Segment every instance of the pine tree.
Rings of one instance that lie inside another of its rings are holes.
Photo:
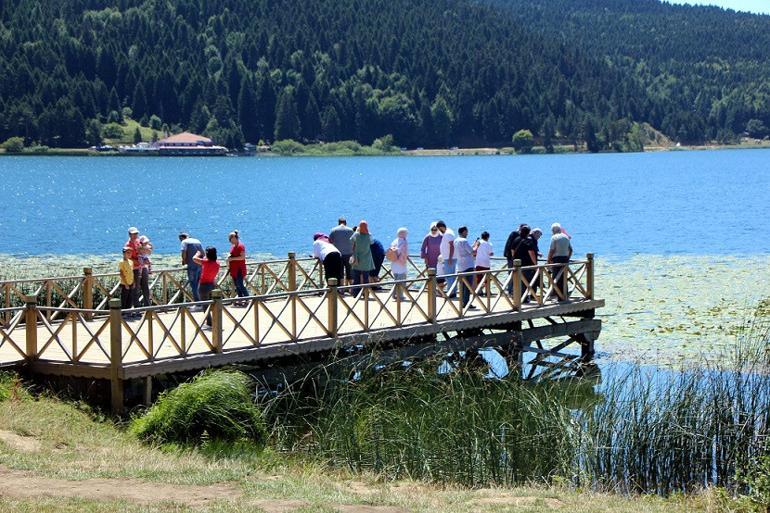
[[[142,135],[140,130],[138,126],[137,126],[134,133],[133,138],[134,145],[139,143],[142,142]]]
[[[276,110],[276,117],[274,133],[275,140],[294,139],[298,139],[300,134],[300,123],[297,112],[297,108],[294,96],[294,88],[288,85],[281,93]]]
[[[254,143],[259,140],[259,122],[257,112],[257,103],[252,84],[248,78],[244,78],[240,86],[240,92],[238,100],[238,118],[242,133],[246,141]]]

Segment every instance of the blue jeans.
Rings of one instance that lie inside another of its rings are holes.
[[[234,283],[236,288],[237,296],[240,297],[245,297],[249,295],[247,290],[244,284],[244,277],[240,270],[233,278]]]
[[[457,259],[452,259],[443,261],[442,266],[442,275],[451,275],[456,273],[456,269]],[[453,286],[456,278],[453,276],[445,276],[446,284],[445,289],[446,293],[452,297],[456,297],[456,291],[450,294],[451,287]]]
[[[188,282],[190,286],[194,302],[200,301],[199,286],[200,277],[201,273],[201,266],[193,264],[188,264],[187,271]]]
[[[467,282],[471,284],[471,287],[467,286],[463,281],[459,282],[459,286],[461,289],[461,295],[462,301],[461,303],[463,307],[467,305],[470,299],[471,292],[471,288],[475,282],[475,276],[471,275],[472,276],[466,276],[465,279]],[[473,272],[475,269],[473,267],[460,271],[463,273]]]

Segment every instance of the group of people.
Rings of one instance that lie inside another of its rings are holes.
[[[368,223],[362,220],[357,226],[351,228],[344,217],[340,217],[337,224],[329,233],[317,232],[313,238],[313,256],[322,262],[326,279],[335,278],[340,285],[354,285],[350,292],[357,294],[362,284],[378,282],[382,264],[386,258],[390,261],[392,275],[397,282],[407,280],[408,230],[404,227],[399,228],[387,249],[370,234]],[[471,243],[468,238],[469,231],[466,226],[458,227],[457,235],[443,220],[431,224],[429,231],[422,241],[420,255],[426,267],[437,269],[439,286],[448,291],[450,299],[456,297],[458,291],[454,288],[455,274],[487,271],[491,269],[491,258],[494,254],[489,232],[484,231]],[[536,265],[540,255],[538,242],[544,232],[539,228],[532,229],[526,224],[522,224],[507,237],[503,252],[509,268],[513,268],[514,261],[518,259],[523,267]],[[552,268],[553,280],[558,283],[565,277],[560,264],[567,264],[572,254],[571,238],[557,222],[551,226],[552,236],[547,258],[547,264],[555,264]],[[462,305],[466,305],[470,299],[470,288],[462,287]],[[535,271],[527,268],[523,274],[531,284]],[[484,274],[475,276],[474,284],[478,284]],[[512,294],[513,280],[509,280],[508,292]],[[403,293],[394,290],[394,295]]]
[[[123,248],[123,259],[119,262],[121,297],[121,309],[127,309],[151,305],[151,298],[149,286],[149,276],[151,272],[151,255],[153,248],[148,236],[140,235],[136,226],[128,229],[128,238]],[[216,287],[216,281],[220,268],[216,247],[210,246],[204,248],[200,241],[185,232],[179,234],[181,262],[185,267],[194,302],[209,300],[211,291]],[[247,297],[248,293],[245,283],[247,274],[246,261],[246,249],[237,230],[233,230],[227,237],[231,245],[226,262],[229,273],[232,278],[238,297]],[[207,318],[207,325],[211,326],[211,319]]]
[[[313,235],[313,256],[322,263],[326,280],[335,279],[339,285],[353,285],[350,292],[356,296],[364,284],[378,283],[382,265],[386,259],[390,262],[391,272],[396,283],[407,280],[409,248],[407,227],[400,227],[387,248],[370,233],[368,224],[364,219],[353,227],[349,227],[345,218],[340,216],[338,224],[327,233],[318,232]],[[457,234],[440,219],[431,225],[421,244],[420,255],[426,267],[436,269],[439,287],[447,291],[450,298],[457,298],[457,289],[461,289],[462,306],[467,305],[470,299],[470,287],[453,287],[457,273],[482,273],[491,269],[491,258],[494,254],[489,232],[483,231],[473,242],[469,242],[469,229],[465,226],[458,227]],[[150,306],[149,276],[151,272],[153,246],[148,237],[140,234],[136,227],[130,227],[123,251],[123,258],[119,264],[121,295],[121,307],[125,309]],[[220,265],[217,260],[217,248],[210,246],[204,248],[200,241],[183,231],[179,234],[181,263],[186,267],[188,279],[194,301],[206,301],[215,287]],[[513,268],[515,259],[520,261],[525,279],[533,290],[537,289],[537,280],[533,280],[535,271],[526,267],[535,265],[541,255],[538,244],[543,232],[538,228],[531,229],[527,224],[522,224],[508,236],[503,252],[509,268]],[[550,272],[562,295],[566,297],[566,278],[562,265],[568,263],[572,255],[571,237],[557,222],[551,226],[552,235],[546,262],[552,264]],[[227,236],[231,246],[226,262],[239,298],[248,296],[246,281],[246,249],[236,229]],[[403,298],[403,289],[397,286],[392,294]],[[483,273],[473,277],[474,287],[482,279]],[[513,280],[508,281],[508,292],[512,294]],[[525,293],[525,302],[529,300],[529,293]]]

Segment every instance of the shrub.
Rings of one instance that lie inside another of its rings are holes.
[[[512,140],[513,146],[517,153],[528,153],[532,150],[533,146],[533,135],[531,131],[527,130],[518,130],[513,136]]]
[[[282,155],[288,155],[300,153],[304,152],[304,145],[294,140],[290,139],[286,139],[284,140],[276,141],[272,146],[272,151]]]
[[[104,138],[109,139],[121,139],[124,135],[124,130],[122,126],[116,122],[111,122],[104,126],[102,134]]]
[[[178,443],[188,445],[200,445],[211,440],[224,441],[250,441],[262,446],[267,439],[267,430],[260,411],[254,403],[250,393],[250,379],[241,372],[213,371],[200,375],[191,381],[162,394],[156,403],[144,415],[133,420],[130,428],[131,432],[141,439],[157,443]]]
[[[23,138],[19,137],[12,137],[3,142],[2,147],[9,153],[21,153],[24,148],[24,142]]]

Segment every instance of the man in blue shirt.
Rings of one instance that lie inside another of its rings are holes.
[[[193,261],[193,257],[199,252],[203,253],[203,248],[199,240],[191,237],[185,231],[179,234],[182,265],[187,265],[187,274],[194,301],[196,302],[200,301],[198,286],[200,280],[201,266]]]

